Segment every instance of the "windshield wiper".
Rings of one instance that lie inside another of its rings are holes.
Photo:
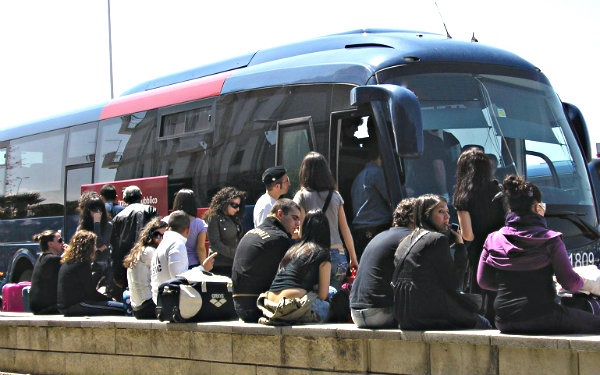
[[[556,217],[560,218],[565,219],[573,223],[577,228],[581,230],[584,236],[590,239],[595,240],[600,239],[600,232],[590,224],[581,219],[577,213],[570,211],[561,211],[555,212],[545,213],[545,216],[550,217]]]

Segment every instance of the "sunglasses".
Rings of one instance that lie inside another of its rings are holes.
[[[161,239],[163,238],[163,234],[159,232],[153,232],[152,235],[153,238],[157,239]]]
[[[99,213],[103,210],[100,208],[91,208],[90,211],[95,213]]]
[[[57,243],[63,243],[64,242],[63,238],[59,238],[57,241],[59,242]]]
[[[228,204],[231,206],[229,207],[232,207],[234,209],[238,209],[240,208],[240,204],[232,202]]]

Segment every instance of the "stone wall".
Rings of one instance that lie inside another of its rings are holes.
[[[336,324],[284,327],[271,327],[234,321],[230,322],[188,324],[173,324],[122,317],[65,318],[61,316],[40,317],[28,314],[0,313],[0,370],[21,373],[44,374],[233,374],[365,374],[597,374],[600,370],[600,336],[583,335],[537,336],[505,335],[493,330],[445,331],[360,330],[351,324]]]

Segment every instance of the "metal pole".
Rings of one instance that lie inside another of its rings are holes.
[[[111,99],[115,98],[114,97],[113,80],[113,69],[112,48],[112,40],[111,23],[111,19],[110,0],[107,0],[108,8],[108,31],[109,53],[110,75],[110,87]]]

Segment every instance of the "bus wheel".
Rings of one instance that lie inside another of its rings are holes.
[[[18,279],[18,282],[25,281],[31,281],[32,275],[32,269],[26,269],[28,270],[24,270],[20,275]]]

